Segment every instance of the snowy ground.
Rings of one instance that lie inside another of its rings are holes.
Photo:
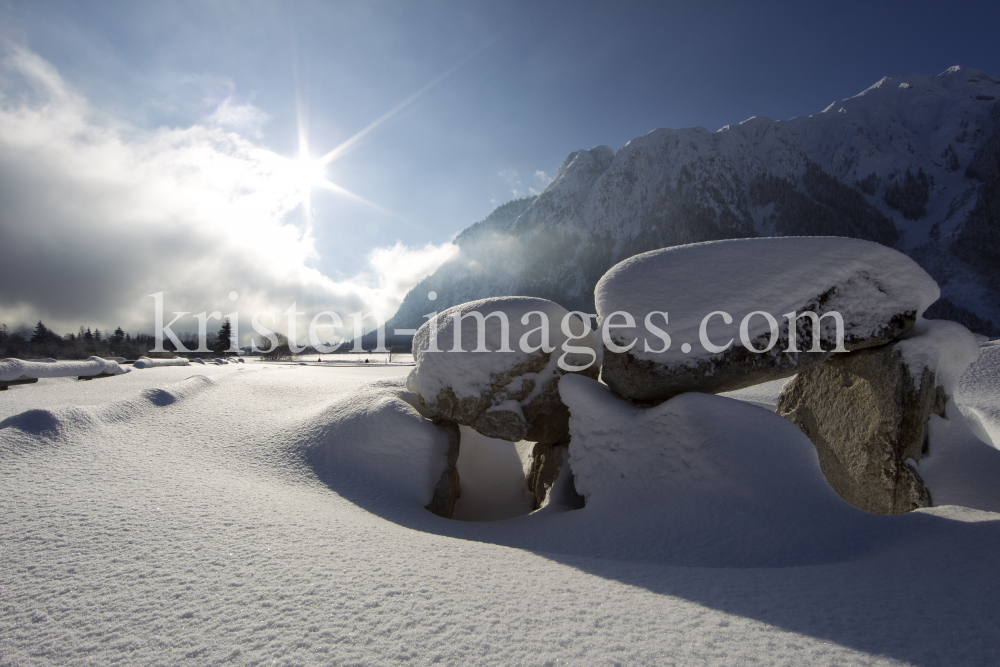
[[[399,500],[401,491],[312,468],[300,453],[343,431],[342,407],[363,384],[404,374],[409,368],[249,364],[148,369],[102,380],[46,379],[0,393],[0,664],[498,664],[813,665],[840,664],[1000,665],[1000,579],[996,576],[1000,515],[952,507],[935,508],[900,517],[873,517],[837,505],[820,492],[826,511],[848,518],[838,528],[860,526],[858,534],[826,531],[827,513],[817,517],[812,532],[844,543],[821,558],[804,551],[786,567],[735,567],[744,554],[724,552],[742,539],[749,545],[769,518],[746,513],[724,530],[706,526],[703,542],[649,534],[649,524],[627,515],[614,535],[595,508],[491,523],[447,521]],[[964,412],[981,415],[980,437],[1000,433],[1000,356],[987,349],[959,386]],[[747,438],[773,430],[779,446],[801,444],[794,428],[754,405],[710,397],[706,404],[746,423]],[[772,405],[780,383],[735,393],[761,406]],[[781,522],[757,540],[762,548],[796,539]],[[729,567],[682,564],[695,548]],[[477,454],[487,461],[503,458],[486,442]],[[807,520],[806,511],[790,505],[783,514]],[[516,455],[508,455],[503,470],[516,472]],[[359,425],[380,438],[377,421]],[[469,493],[467,513],[484,497]],[[664,541],[663,558],[649,545]]]

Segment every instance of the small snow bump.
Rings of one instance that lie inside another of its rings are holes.
[[[912,88],[911,84],[903,82],[899,84],[899,88],[902,89],[908,89]]]

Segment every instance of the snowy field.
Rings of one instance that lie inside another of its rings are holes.
[[[153,368],[88,382],[56,377],[0,392],[0,665],[159,664],[755,665],[1000,665],[999,514],[948,506],[895,516],[870,516],[845,504],[823,484],[812,445],[795,427],[769,411],[784,380],[732,393],[733,398],[686,394],[640,416],[627,403],[609,403],[598,384],[574,377],[563,393],[573,412],[574,446],[602,455],[614,433],[586,421],[602,410],[618,415],[623,435],[661,432],[666,451],[685,465],[656,467],[647,448],[608,454],[604,463],[577,470],[590,500],[583,511],[546,511],[499,522],[448,521],[423,510],[419,432],[394,427],[413,418],[398,399],[400,379],[360,390],[373,381],[400,378],[409,368],[255,364]],[[459,464],[464,489],[455,516],[486,518],[519,514],[525,500],[506,482],[522,474],[524,447],[467,437]],[[949,435],[992,465],[1000,453],[980,441],[1000,436],[1000,347],[992,343],[961,380],[956,397],[971,427]]]

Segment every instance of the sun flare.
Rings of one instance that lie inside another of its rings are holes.
[[[326,180],[325,165],[319,160],[305,156],[291,161],[289,168],[290,170],[290,178],[297,186],[301,190],[306,192],[322,186],[322,183]]]

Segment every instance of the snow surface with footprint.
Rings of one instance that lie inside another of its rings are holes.
[[[825,486],[811,445],[798,430],[766,409],[785,380],[723,396],[687,394],[641,413],[587,378],[571,378],[561,390],[571,409],[571,457],[589,505],[577,511],[545,511],[497,522],[448,521],[422,509],[446,441],[410,407],[400,368],[247,365],[163,367],[91,383],[56,377],[0,393],[0,664],[439,664],[872,665],[1000,664],[996,627],[1000,596],[995,560],[1000,546],[1000,515],[948,505],[894,517],[869,515],[849,507]],[[955,390],[962,413],[978,417],[977,427],[953,428],[949,439],[994,460],[1000,453],[987,443],[1000,423],[1000,357],[989,344]],[[462,484],[498,485],[521,474],[524,446],[470,438]],[[487,519],[489,493],[469,487],[455,515]],[[524,498],[508,484],[493,518],[526,512]]]

